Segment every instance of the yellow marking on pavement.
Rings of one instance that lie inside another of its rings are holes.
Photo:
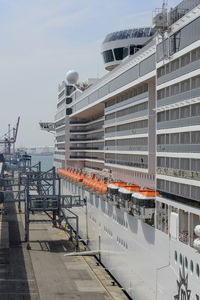
[[[82,258],[78,257],[74,258],[74,261],[79,262],[77,261],[82,261]]]

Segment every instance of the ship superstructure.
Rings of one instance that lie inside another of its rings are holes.
[[[200,7],[200,0],[184,0],[176,7],[168,12],[165,7],[156,12],[154,19],[154,29],[149,28],[148,33],[158,31],[155,35],[151,35],[138,51],[126,58],[116,67],[116,60],[105,62],[105,68],[112,70],[99,80],[94,80],[85,85],[78,85],[75,71],[68,74],[68,82],[63,82],[59,87],[57,110],[55,122],[56,138],[55,165],[62,178],[62,194],[80,194],[87,204],[82,208],[74,208],[74,212],[79,216],[80,232],[91,250],[99,251],[101,260],[130,296],[135,300],[174,299],[200,300],[200,203],[200,175]],[[113,36],[120,39],[120,35],[110,34],[106,40]]]

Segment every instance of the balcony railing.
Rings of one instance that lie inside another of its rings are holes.
[[[75,159],[80,160],[84,159],[97,160],[103,160],[103,159],[98,157],[84,156],[76,156],[70,155],[70,159]]]
[[[160,152],[173,152],[190,153],[199,153],[200,151],[200,144],[168,144],[164,144],[162,145],[158,145],[157,147],[157,151]]]
[[[70,147],[70,150],[74,150],[78,151],[85,150],[104,150],[102,149],[104,148],[100,149],[97,147],[81,147],[83,148],[77,147]]]
[[[179,119],[167,121],[159,122],[157,124],[157,130],[172,128],[186,127],[191,126],[199,125],[200,123],[199,115],[195,117],[191,117]]]
[[[118,108],[121,108],[123,104],[123,106],[124,106],[137,101],[144,99],[148,97],[148,92],[144,92],[144,93],[138,95],[127,99],[121,102],[121,101],[117,103],[116,103],[113,105],[106,108],[105,109],[105,113],[109,113],[108,112]]]
[[[189,170],[177,169],[162,167],[158,167],[157,170],[157,174],[170,176],[175,177],[183,178],[188,179],[196,180],[200,181],[200,172],[196,171]]]
[[[106,158],[105,163],[110,164],[122,165],[132,167],[142,168],[145,169],[143,168],[147,169],[148,168],[148,164],[137,162],[130,162],[117,160],[107,159]]]
[[[103,130],[101,131],[105,130],[101,127],[93,127],[95,128],[85,129],[70,129],[70,133],[86,133],[86,134],[91,132],[94,131],[98,131]]]
[[[115,151],[148,151],[148,146],[145,146],[141,145],[143,146],[137,145],[139,146],[131,146],[127,145],[121,146],[115,145],[117,146],[105,146],[105,150],[112,151],[112,150]]]
[[[143,134],[148,133],[148,128],[140,128],[136,129],[132,129],[119,131],[109,132],[105,133],[105,138],[114,137],[125,136],[139,134]]]

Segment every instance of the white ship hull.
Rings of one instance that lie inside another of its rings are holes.
[[[89,241],[88,245],[91,250],[100,250],[102,263],[116,279],[122,287],[133,299],[140,300],[147,300],[192,299],[197,300],[200,294],[200,279],[190,272],[190,260],[198,262],[199,256],[195,249],[191,248],[176,240],[170,239],[168,235],[147,224],[113,205],[110,201],[104,201],[90,192],[79,189],[82,195],[88,199],[87,207],[79,208],[73,208],[72,211],[79,216],[79,227],[80,237]],[[183,284],[179,291],[177,282],[180,282],[180,270],[183,277],[183,269],[179,262],[179,254],[188,259],[188,266],[185,270],[185,278],[188,274],[188,284]],[[76,193],[73,184],[73,190],[71,183],[66,183],[63,179],[62,190],[62,194]],[[178,254],[178,261],[176,262],[174,254],[176,250]]]
[[[114,55],[119,46],[127,47],[127,31],[113,33],[106,38],[102,48],[106,68],[112,71],[94,83],[88,82],[83,88],[72,80],[63,81],[58,88],[58,99],[55,120],[55,147],[54,164],[62,179],[62,195],[80,195],[82,200],[87,198],[87,205],[81,208],[72,208],[73,212],[78,215],[80,236],[88,242],[89,249],[99,251],[101,261],[134,300],[176,299],[181,300],[200,300],[200,265],[199,252],[193,247],[200,248],[200,233],[196,230],[200,224],[200,146],[200,30],[200,0],[184,0],[168,13],[165,7],[159,12],[155,11],[154,25],[158,31],[147,44],[142,42],[143,48],[124,60],[117,68]],[[140,198],[131,194],[128,202],[125,192],[109,192],[109,184],[120,181],[129,186],[133,184],[141,189]],[[82,189],[82,185],[73,183],[74,176],[88,180],[101,181],[102,185],[94,188],[99,191],[99,195]],[[110,200],[99,196],[103,191],[119,202],[120,209]],[[154,200],[142,194],[147,188],[154,192]],[[130,54],[133,46],[138,47],[134,37],[128,50]],[[169,24],[164,33],[162,21],[167,19]],[[152,28],[146,35],[143,27],[137,32],[143,32],[146,37],[151,36]],[[70,76],[77,76],[76,72],[71,71]],[[129,206],[129,211],[124,209],[122,205]]]

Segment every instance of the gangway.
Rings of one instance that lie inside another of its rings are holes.
[[[14,176],[3,178],[4,182],[4,203],[11,203],[16,202],[18,205],[19,212],[21,212],[21,203],[24,202],[25,218],[25,240],[27,244],[27,249],[30,250],[29,232],[30,224],[38,222],[52,222],[53,226],[69,233],[72,240],[73,236],[73,229],[70,223],[71,218],[75,220],[76,226],[75,234],[76,248],[78,248],[79,227],[78,222],[78,216],[71,211],[70,208],[83,206],[84,202],[80,198],[80,196],[65,195],[61,195],[60,177],[56,174],[55,167],[47,171],[41,171],[41,161],[39,163],[33,166],[26,166],[26,169],[20,167],[17,173],[11,174]],[[35,219],[29,216],[34,215],[36,213],[40,213],[41,219]],[[44,214],[48,216],[48,219],[44,218]],[[70,215],[66,213],[70,211]]]

